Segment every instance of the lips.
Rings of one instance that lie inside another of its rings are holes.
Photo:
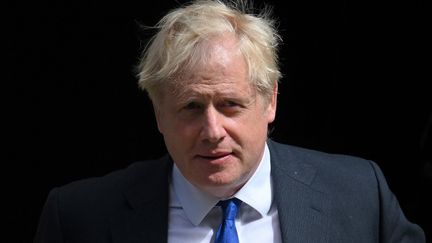
[[[196,155],[197,158],[206,160],[211,161],[215,161],[222,160],[226,159],[232,155],[232,152],[216,152],[214,153],[204,153]]]

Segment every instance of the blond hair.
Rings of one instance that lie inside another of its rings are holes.
[[[274,25],[274,21],[270,19],[268,9],[256,15],[246,13],[248,7],[245,1],[231,2],[227,4],[217,0],[197,0],[186,6],[173,10],[160,20],[156,27],[159,31],[152,39],[144,52],[138,67],[139,87],[147,91],[154,103],[161,88],[165,86],[167,81],[172,81],[179,73],[190,71],[197,63],[203,60],[206,54],[204,48],[200,48],[201,44],[213,37],[228,33],[234,35],[238,41],[239,48],[244,57],[248,67],[249,80],[263,96],[269,99],[272,95],[274,87],[280,78],[281,74],[278,67],[277,48],[280,38]]]

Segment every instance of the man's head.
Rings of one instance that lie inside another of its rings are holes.
[[[199,188],[218,197],[226,197],[231,195],[244,185],[256,169],[262,156],[264,146],[267,136],[267,125],[274,120],[276,109],[277,83],[280,77],[277,62],[277,51],[278,37],[271,21],[264,15],[257,16],[246,14],[237,7],[230,7],[218,1],[197,1],[185,7],[174,10],[163,18],[158,25],[159,31],[148,47],[140,64],[139,85],[148,92],[154,105],[158,127],[164,138],[169,153],[186,179]]]

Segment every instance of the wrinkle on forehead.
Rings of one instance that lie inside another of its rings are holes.
[[[177,100],[181,103],[187,102],[189,100],[193,99],[198,98],[206,100],[216,100],[226,98],[237,98],[248,99],[251,103],[255,98],[255,93],[248,83],[243,83],[247,86],[240,85],[236,83],[227,83],[223,82],[214,84],[215,83],[203,81],[198,83],[191,83],[180,88],[173,92]]]

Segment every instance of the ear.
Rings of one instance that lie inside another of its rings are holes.
[[[275,119],[277,106],[277,101],[278,87],[278,83],[276,80],[275,83],[273,90],[272,96],[267,108],[267,119],[268,123],[272,123]]]
[[[156,120],[157,125],[159,132],[163,134],[163,130],[162,127],[163,129],[162,120],[163,120],[160,108],[160,104],[155,104],[155,101],[153,101],[153,107]]]

